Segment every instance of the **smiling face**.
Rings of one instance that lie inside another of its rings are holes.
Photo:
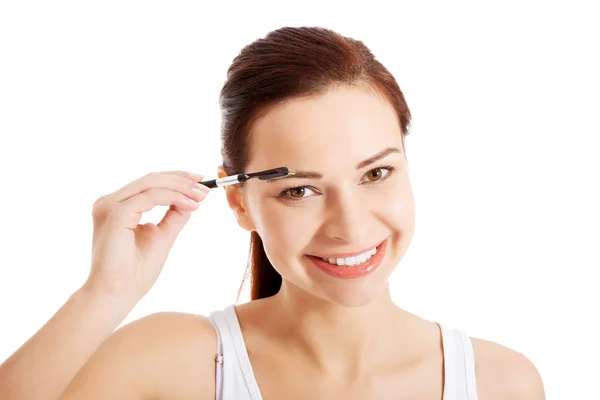
[[[282,290],[289,288],[299,289],[334,303],[347,306],[368,305],[386,289],[388,277],[405,253],[412,239],[414,228],[414,202],[398,119],[392,107],[372,91],[362,88],[342,86],[319,96],[288,101],[274,107],[256,121],[252,129],[249,162],[246,171],[253,172],[284,166],[299,171],[299,175],[270,181],[248,180],[242,190],[229,186],[227,196],[241,226],[260,235],[268,258],[283,278]],[[358,257],[344,258],[349,255]]]

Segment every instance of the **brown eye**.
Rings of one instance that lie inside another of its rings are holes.
[[[293,187],[287,188],[281,192],[278,197],[281,198],[292,201],[299,201],[304,200],[312,196],[310,194],[315,192],[315,189],[307,186],[300,186],[298,187]]]
[[[367,173],[367,176],[370,181],[376,181],[380,179],[382,175],[382,168],[375,168]]]
[[[294,188],[290,189],[290,193],[291,197],[301,198],[304,196],[305,192],[305,188],[303,187],[296,187],[298,188]]]

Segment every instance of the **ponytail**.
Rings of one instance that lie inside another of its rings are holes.
[[[262,240],[256,231],[251,232],[250,245],[249,269],[251,273],[251,285],[250,290],[251,300],[256,300],[272,296],[278,293],[281,287],[282,281],[281,275],[276,271],[267,257],[264,249]]]

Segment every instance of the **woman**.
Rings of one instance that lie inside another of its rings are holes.
[[[96,201],[94,208],[93,258],[90,276],[54,317],[3,364],[0,370],[0,398],[5,399],[341,399],[544,399],[543,387],[537,369],[519,352],[418,317],[394,305],[390,297],[387,280],[411,243],[414,226],[414,206],[404,142],[410,122],[410,110],[396,81],[361,42],[318,28],[282,28],[247,46],[234,60],[221,93],[223,162],[218,177],[285,166],[297,171],[295,175],[269,181],[253,180],[225,188],[227,200],[241,227],[251,232],[252,302],[228,307],[207,317],[177,313],[156,313],[127,325],[111,334],[157,279],[177,235],[209,191],[199,183],[201,176],[179,171],[149,174]],[[157,205],[171,206],[159,225],[138,225],[142,214]]]

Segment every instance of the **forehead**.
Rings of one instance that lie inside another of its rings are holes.
[[[346,168],[351,164],[353,171],[357,162],[365,159],[387,147],[403,147],[400,127],[396,113],[389,103],[372,91],[362,88],[343,86],[317,96],[291,100],[273,107],[255,122],[251,134],[248,171],[285,166],[294,169],[304,169],[325,171],[337,168]]]

